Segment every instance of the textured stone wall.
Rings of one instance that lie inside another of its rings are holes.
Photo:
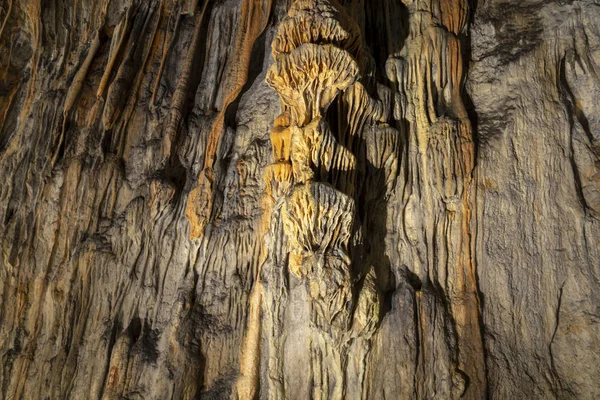
[[[597,0],[50,0],[0,0],[0,399],[9,399],[555,399],[594,399],[600,396],[600,4]]]

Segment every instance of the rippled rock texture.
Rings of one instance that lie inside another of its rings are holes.
[[[596,0],[48,0],[2,0],[0,10],[0,399],[594,399],[600,396],[600,3]]]

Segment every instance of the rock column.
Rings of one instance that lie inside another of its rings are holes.
[[[343,398],[346,388],[346,369],[350,343],[358,336],[370,335],[375,328],[379,312],[377,293],[373,276],[364,282],[359,295],[355,284],[357,276],[353,270],[350,252],[351,242],[357,235],[356,188],[357,160],[353,138],[361,133],[362,126],[341,128],[336,120],[334,129],[330,123],[329,108],[333,104],[338,113],[351,109],[339,95],[347,91],[350,100],[368,98],[358,80],[360,73],[360,30],[337,2],[324,0],[295,1],[280,26],[272,48],[275,62],[267,73],[266,81],[280,96],[283,113],[276,119],[271,135],[273,162],[266,169],[267,200],[266,237],[270,251],[261,276],[263,316],[255,315],[261,327],[264,346],[260,348],[258,340],[246,340],[244,354],[260,354],[260,376],[250,380],[271,398],[282,398],[293,393],[294,398]],[[258,390],[254,388],[245,391],[253,396]],[[255,335],[250,328],[256,325],[250,322],[248,336]],[[353,120],[347,114],[340,119]]]

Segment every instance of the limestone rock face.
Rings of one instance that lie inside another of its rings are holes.
[[[596,0],[124,0],[2,0],[0,12],[0,399],[600,399],[600,3]]]

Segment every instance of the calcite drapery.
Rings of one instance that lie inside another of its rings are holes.
[[[267,81],[279,94],[285,107],[290,110],[292,123],[302,127],[325,112],[339,92],[349,87],[354,81],[358,74],[358,68],[353,58],[347,51],[331,45],[319,45],[306,43],[286,54],[280,55],[272,68],[268,72]]]
[[[276,59],[267,76],[267,83],[277,91],[281,98],[283,106],[290,117],[288,130],[291,134],[284,137],[292,143],[274,142],[272,148],[290,147],[289,160],[292,164],[294,189],[285,199],[282,214],[284,229],[290,247],[289,268],[295,275],[308,278],[310,294],[323,321],[317,325],[327,330],[335,317],[340,313],[345,314],[339,328],[343,331],[348,325],[352,302],[350,259],[346,251],[351,236],[354,217],[354,200],[325,183],[314,183],[316,172],[322,171],[329,174],[333,158],[353,158],[352,154],[342,150],[329,130],[325,117],[325,112],[340,92],[348,88],[358,78],[358,67],[350,52],[326,42],[354,44],[357,30],[346,31],[335,16],[344,15],[339,7],[333,7],[329,1],[295,1],[273,44],[273,54]],[[310,26],[309,34],[304,34],[291,26],[305,25]],[[354,169],[351,161],[347,168]],[[334,336],[341,338],[341,331]]]
[[[347,368],[349,338],[371,337],[376,327],[380,312],[381,288],[388,284],[389,272],[382,265],[361,261],[361,268],[353,268],[351,246],[361,246],[362,227],[357,223],[356,203],[358,198],[373,202],[393,191],[398,165],[399,132],[388,124],[391,107],[400,129],[406,132],[408,149],[402,167],[407,180],[399,179],[407,194],[403,221],[407,235],[406,262],[414,263],[414,270],[425,289],[416,295],[419,311],[425,321],[438,312],[440,297],[429,287],[442,284],[457,324],[442,329],[456,329],[457,359],[448,351],[448,370],[442,373],[449,377],[448,395],[478,398],[484,395],[485,379],[479,324],[479,303],[471,253],[471,178],[474,154],[471,126],[461,95],[462,77],[461,35],[466,23],[467,11],[466,2],[458,0],[441,4],[418,1],[406,3],[410,14],[408,36],[402,51],[387,60],[388,78],[396,84],[392,91],[379,85],[377,95],[383,100],[374,100],[360,81],[359,71],[368,64],[352,25],[337,4],[323,1],[295,2],[279,28],[273,47],[274,62],[265,79],[280,95],[284,111],[271,135],[275,162],[267,171],[267,181],[277,176],[281,189],[273,200],[280,208],[270,216],[282,222],[272,223],[271,240],[280,240],[289,253],[286,263],[273,266],[287,269],[307,284],[304,301],[309,303],[310,328],[317,327],[333,345],[310,343],[308,347],[315,350],[336,353],[337,357],[327,357],[336,377],[363,373]],[[357,170],[357,157],[364,157],[376,174],[368,176]],[[319,386],[334,398],[345,390],[346,379],[333,387]],[[359,340],[352,350],[364,356],[371,347]],[[330,123],[329,111],[332,103],[337,116],[334,127]],[[421,346],[424,362],[432,362],[427,347]],[[435,216],[445,222],[432,224],[426,215]],[[369,186],[384,188],[382,192],[369,194]],[[311,27],[304,35],[293,26]],[[425,386],[418,390],[427,397],[429,388]],[[360,215],[366,225],[373,216]],[[353,284],[356,276],[363,278],[359,286]],[[440,237],[448,237],[447,243],[438,243]],[[466,387],[464,373],[472,380]],[[296,319],[294,323],[300,327],[303,321]],[[325,367],[323,376],[330,376]]]
[[[389,79],[396,83],[397,98],[396,119],[407,121],[408,147],[406,169],[409,179],[404,183],[410,195],[407,200],[404,221],[410,234],[408,240],[412,243],[409,258],[416,260],[425,256],[426,263],[416,263],[416,271],[421,281],[441,285],[454,315],[458,350],[457,369],[453,374],[453,394],[475,399],[485,397],[485,367],[479,318],[480,308],[473,257],[471,223],[473,190],[472,181],[475,154],[472,127],[462,98],[463,62],[460,36],[466,24],[468,10],[465,0],[439,1],[406,1],[410,15],[408,36],[401,52],[388,60],[387,71]],[[470,379],[468,386],[463,383],[460,371],[464,371]],[[425,307],[421,312],[426,314],[433,311]]]
[[[266,81],[281,97],[283,112],[276,120],[271,135],[274,162],[267,167],[265,175],[269,198],[270,229],[266,239],[279,254],[270,254],[267,264],[276,276],[287,269],[291,275],[283,280],[257,278],[259,287],[270,286],[263,294],[265,303],[272,304],[277,293],[291,291],[287,296],[304,298],[298,306],[307,310],[307,319],[287,318],[291,330],[307,336],[306,349],[316,363],[322,360],[322,371],[309,373],[309,379],[315,381],[314,389],[288,382],[273,357],[285,358],[284,352],[291,352],[289,344],[281,343],[280,333],[283,328],[276,314],[258,323],[259,314],[253,315],[250,323],[270,326],[269,351],[275,353],[267,361],[271,382],[261,382],[249,371],[238,380],[237,393],[238,398],[249,398],[258,392],[258,385],[277,399],[287,390],[301,397],[303,392],[308,396],[341,398],[346,389],[346,366],[350,342],[360,337],[370,338],[378,323],[380,297],[373,268],[365,277],[353,270],[350,246],[352,239],[360,241],[360,228],[357,224],[356,194],[357,151],[365,120],[377,113],[377,107],[355,110],[351,108],[373,103],[359,82],[359,65],[355,59],[360,53],[360,31],[337,2],[324,0],[295,1],[281,25],[273,42],[274,63],[267,73]],[[328,109],[333,103],[349,122],[333,131],[328,121]],[[257,340],[249,340],[250,335],[257,334],[249,331],[242,355],[264,353]],[[304,283],[288,289],[287,279]],[[355,287],[356,278],[364,278],[360,287]],[[295,301],[290,299],[289,309]],[[338,96],[348,90],[348,95]]]
[[[354,213],[354,200],[336,190],[328,184],[312,182],[298,185],[286,200],[282,214],[284,229],[291,251],[288,266],[291,272],[301,278],[307,277],[309,292],[313,300],[319,319],[315,324],[324,330],[340,330],[335,335],[341,335],[348,328],[352,296],[350,262],[347,247],[352,234],[352,228]],[[340,322],[334,324],[334,318]]]

